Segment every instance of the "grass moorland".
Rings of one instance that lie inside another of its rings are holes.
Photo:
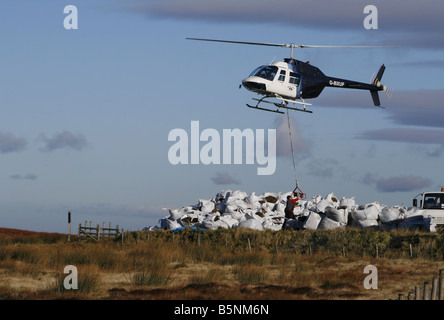
[[[238,228],[227,230],[203,231],[187,229],[175,233],[163,230],[127,232],[123,239],[100,241],[77,241],[74,236],[67,243],[67,236],[62,234],[46,234],[6,229],[0,229],[0,299],[88,299],[144,299],[163,300],[216,299],[220,300],[267,299],[277,300],[296,299],[357,299],[361,300],[394,299],[401,293],[407,293],[427,281],[431,281],[444,266],[444,234],[414,231],[334,230],[303,231],[287,230],[262,232]],[[78,290],[66,290],[63,283],[66,276],[63,272],[67,265],[76,266],[78,273]],[[378,273],[378,289],[365,289],[363,283],[367,276],[363,269],[368,265],[376,266]]]

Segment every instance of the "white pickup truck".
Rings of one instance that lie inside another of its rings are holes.
[[[430,225],[444,225],[444,188],[442,188],[441,191],[433,192],[425,192],[418,195],[413,199],[413,206],[418,208],[422,210],[422,215],[426,218],[430,218]],[[418,207],[418,197],[420,202]]]

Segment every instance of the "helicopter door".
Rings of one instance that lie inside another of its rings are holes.
[[[280,69],[279,75],[274,82],[275,82],[275,88],[276,93],[282,96],[292,98],[296,98],[297,90],[297,84],[291,82],[293,77],[292,78],[291,74],[295,74],[289,70],[284,69]]]
[[[295,96],[297,99],[300,95],[301,90],[300,83],[300,74],[295,73],[290,71],[290,75],[289,80],[290,85],[294,85],[295,89]]]

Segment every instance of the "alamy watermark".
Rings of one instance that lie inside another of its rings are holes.
[[[68,274],[64,279],[63,284],[65,289],[68,290],[73,290],[71,289],[77,290],[78,288],[78,275],[77,268],[73,265],[67,265],[64,269],[64,274]]]
[[[363,24],[365,29],[369,30],[372,29],[378,29],[378,10],[376,6],[374,5],[367,5],[366,7],[365,5],[363,12],[364,14],[368,14],[364,19]]]
[[[276,129],[267,129],[267,137],[265,134],[265,129],[258,129],[254,130],[249,128],[243,130],[237,129],[222,129],[222,136],[217,129],[208,128],[200,131],[200,125],[199,121],[191,121],[190,130],[190,135],[186,130],[179,128],[174,129],[169,132],[168,141],[175,141],[168,151],[168,160],[173,165],[201,164],[208,165],[213,164],[217,165],[242,164],[244,163],[249,165],[258,164],[257,175],[271,175],[275,173],[276,167]]]
[[[376,267],[372,265],[367,265],[364,269],[364,273],[369,275],[365,277],[363,284],[365,289],[369,290],[370,289],[378,289],[378,274],[377,267]]]

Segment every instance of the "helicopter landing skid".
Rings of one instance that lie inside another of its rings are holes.
[[[255,109],[266,111],[277,113],[284,114],[284,112],[280,111],[278,110],[280,109],[275,110],[264,108],[258,107],[258,105],[254,106],[252,106],[248,104],[245,105],[250,108]]]
[[[307,105],[311,105],[304,102],[289,100],[281,98],[282,102],[280,103],[273,102],[264,100],[265,97],[259,99],[254,98],[252,99],[259,102],[254,106],[247,104],[247,107],[254,109],[256,109],[277,113],[283,114],[285,113],[279,110],[281,108],[297,111],[309,113],[313,113],[312,111],[308,110],[305,109],[306,104]],[[277,108],[277,110],[275,110],[264,108],[259,107],[259,103],[263,102],[275,105]],[[304,105],[304,109],[301,109],[294,107],[289,107],[287,102],[291,102],[295,104],[300,104]]]

